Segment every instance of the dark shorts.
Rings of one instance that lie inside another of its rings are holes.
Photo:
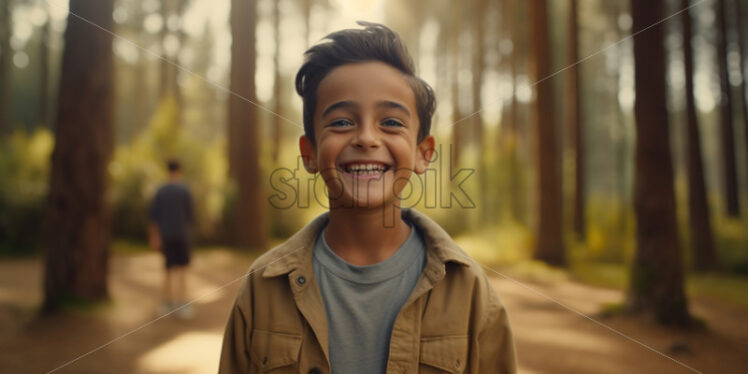
[[[163,242],[162,250],[165,257],[165,265],[166,269],[176,266],[188,265],[190,261],[190,248],[188,241],[176,239],[178,240],[171,239]]]

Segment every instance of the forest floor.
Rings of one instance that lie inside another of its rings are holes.
[[[0,259],[0,372],[9,373],[216,373],[224,325],[242,277],[254,257],[222,249],[195,251],[190,279],[196,314],[191,320],[182,320],[173,316],[158,318],[156,310],[162,274],[161,257],[155,252],[115,252],[110,261],[110,286],[111,302],[96,307],[72,308],[57,316],[40,318],[36,312],[41,300],[43,265],[41,259]],[[497,272],[487,271],[507,308],[515,337],[521,373],[694,373],[743,373],[748,367],[748,324],[745,306],[723,300],[701,296],[691,298],[691,311],[707,325],[706,329],[683,331],[659,327],[635,317],[602,313],[609,305],[622,302],[623,294],[619,290],[586,285],[567,278],[541,281],[527,278],[505,266]]]

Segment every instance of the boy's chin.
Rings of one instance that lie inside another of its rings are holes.
[[[331,207],[350,209],[370,210],[375,209],[385,209],[394,205],[395,205],[393,199],[387,199],[382,196],[374,196],[359,198],[346,194],[344,198],[339,199],[332,204]]]

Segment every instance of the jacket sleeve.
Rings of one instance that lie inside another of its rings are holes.
[[[498,307],[491,313],[493,318],[488,322],[478,334],[477,346],[479,359],[478,363],[479,373],[492,373],[513,374],[517,372],[516,363],[516,355],[513,337],[506,310],[499,301]]]
[[[227,374],[232,373],[245,373],[249,372],[250,365],[249,348],[251,343],[252,315],[250,288],[250,277],[246,277],[238,293],[226,325],[223,340],[218,372]]]

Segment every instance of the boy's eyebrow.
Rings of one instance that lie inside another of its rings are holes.
[[[385,100],[377,103],[376,107],[380,107],[382,106],[393,109],[397,109],[403,111],[410,118],[411,114],[407,107],[399,103],[393,101]]]
[[[332,104],[325,108],[322,114],[322,118],[326,117],[329,113],[337,109],[354,108],[361,107],[358,103],[348,100],[344,100]],[[410,118],[411,114],[407,107],[399,103],[392,101],[386,100],[382,100],[375,105],[378,107],[384,107],[399,110],[403,112]]]
[[[360,106],[356,103],[352,101],[340,101],[334,103],[330,105],[326,108],[324,110],[322,113],[322,118],[324,118],[331,112],[337,109],[343,109],[352,107],[356,107]]]

